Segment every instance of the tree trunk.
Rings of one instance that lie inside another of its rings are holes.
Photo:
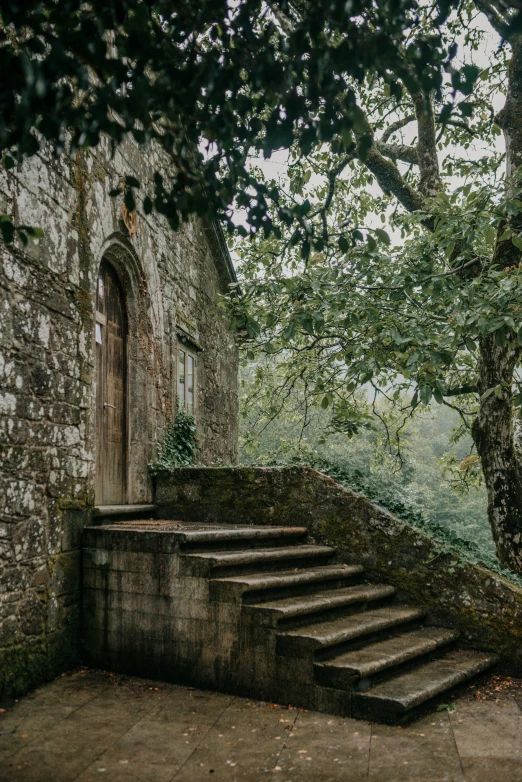
[[[498,347],[492,335],[480,341],[479,390],[481,397],[490,389],[503,385],[502,392],[498,395],[494,392],[481,399],[478,415],[472,426],[472,435],[480,457],[488,496],[488,515],[499,560],[503,566],[522,574],[522,475],[515,447],[513,431],[513,410],[511,402],[511,383],[517,354],[510,346]]]
[[[497,346],[492,335],[481,339],[478,371],[479,379],[478,385],[481,398],[478,415],[472,426],[472,433],[481,461],[488,497],[488,515],[499,560],[507,568],[522,574],[522,464],[519,459],[515,439],[511,386],[514,370],[519,354],[518,345]],[[498,121],[505,133],[507,176],[511,178],[509,187],[514,197],[522,192],[522,178],[520,174],[522,162],[522,34],[516,33],[511,37],[512,55],[508,76],[508,88],[505,105],[499,114]],[[509,239],[497,241],[491,265],[502,268],[519,265],[521,261],[520,250]],[[509,218],[511,230],[518,233],[522,230],[522,214]],[[500,386],[502,391],[484,396],[487,391]],[[504,224],[499,227],[498,237],[505,232]]]

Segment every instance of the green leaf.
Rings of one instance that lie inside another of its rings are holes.
[[[522,326],[521,326],[518,331],[517,334],[517,340],[520,346],[521,345],[522,347]]]
[[[14,225],[10,217],[6,215],[0,215],[0,230],[2,237],[3,241],[8,244],[13,242],[15,230]]]
[[[133,212],[135,210],[136,206],[133,190],[129,188],[125,191],[124,198],[124,203],[129,212]]]
[[[377,228],[376,230],[375,228],[375,233],[378,239],[386,245],[390,245],[390,239],[389,235],[385,230],[381,228]]]
[[[506,342],[506,335],[503,329],[500,329],[495,332],[495,344],[500,347],[504,347]]]
[[[420,400],[423,404],[427,406],[430,402],[432,397],[432,388],[428,385],[423,385],[419,387],[419,394]]]
[[[512,243],[517,249],[522,250],[522,237],[518,235],[513,235],[511,238]]]
[[[125,180],[127,186],[133,188],[139,189],[140,187],[140,182],[135,176],[131,175],[126,175]]]
[[[283,332],[283,339],[286,341],[293,339],[296,333],[296,323],[292,320],[286,327]]]
[[[496,236],[496,231],[493,226],[489,226],[486,230],[485,233],[485,237],[487,242],[491,244],[494,243]]]
[[[443,395],[441,391],[438,387],[434,387],[433,391],[433,395],[435,399],[438,404],[442,404],[443,402]]]
[[[347,239],[347,238],[343,235],[339,237],[338,241],[338,245],[341,252],[345,253],[348,251],[349,247],[349,243]]]
[[[367,240],[367,244],[369,252],[373,252],[375,251],[377,247],[377,243],[373,236],[369,234],[368,233]]]

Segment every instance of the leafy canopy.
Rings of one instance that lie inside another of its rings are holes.
[[[275,416],[296,384],[304,384],[309,403],[334,408],[338,427],[346,431],[361,425],[356,398],[357,388],[366,387],[377,397],[385,396],[407,415],[419,405],[427,406],[431,400],[456,407],[467,424],[476,412],[480,343],[492,334],[498,347],[522,345],[521,198],[503,174],[503,155],[496,115],[505,94],[509,47],[492,38],[485,20],[469,2],[440,29],[441,40],[448,49],[458,40],[461,67],[479,74],[465,96],[455,97],[454,81],[448,77],[438,93],[432,93],[434,146],[441,168],[430,174],[437,185],[431,190],[422,183],[427,168],[420,160],[423,128],[415,105],[416,95],[406,89],[398,99],[385,79],[370,71],[354,89],[371,145],[366,156],[361,151],[361,130],[353,129],[358,149],[333,157],[331,145],[319,145],[309,154],[294,144],[279,181],[280,209],[301,211],[301,235],[294,224],[282,228],[281,235],[251,235],[249,241],[237,244],[243,297],[229,299],[233,325],[243,333],[245,354],[250,361],[261,350],[284,365],[284,378],[269,390],[263,377],[259,376],[259,389],[266,394],[266,404]],[[490,262],[498,245],[509,245],[512,261],[501,265]],[[433,8],[418,13],[422,29],[432,29]],[[500,383],[485,392],[501,396],[506,390]],[[522,388],[515,389],[514,405],[522,404]],[[445,111],[454,99],[454,114],[449,118]]]
[[[454,90],[443,108],[445,118],[470,111],[465,103],[455,104],[456,94],[469,94],[478,69],[456,59],[457,46],[444,35],[443,24],[458,0],[442,0],[428,5],[409,0],[316,0],[297,4],[288,0],[149,0],[3,0],[0,9],[0,157],[7,169],[48,144],[56,152],[97,145],[103,133],[116,144],[130,134],[140,146],[154,140],[168,153],[172,166],[156,171],[140,197],[144,211],[159,210],[174,227],[193,213],[230,222],[232,202],[246,210],[248,224],[269,234],[274,226],[296,223],[300,237],[306,241],[305,206],[281,200],[277,183],[268,184],[248,164],[249,154],[268,156],[275,150],[292,146],[305,156],[326,142],[336,156],[352,144],[351,130],[362,125],[361,113],[356,101],[357,89],[377,77],[391,99],[401,101],[405,90],[442,92],[447,75]],[[130,176],[123,188],[128,208],[133,207],[140,183]],[[6,217],[0,223],[4,240],[13,240],[13,223]]]

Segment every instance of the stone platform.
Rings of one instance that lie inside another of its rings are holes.
[[[93,666],[277,702],[345,716],[393,723],[418,716],[444,699],[450,691],[489,669],[497,661],[495,654],[458,646],[458,629],[431,625],[423,607],[399,603],[394,586],[367,579],[363,565],[339,561],[335,548],[310,541],[306,527],[235,524],[201,524],[163,520],[137,521],[88,528],[84,532],[83,569],[83,641],[86,661]]]
[[[409,726],[395,727],[378,725],[231,696],[96,671],[84,670],[63,676],[10,706],[0,716],[0,779],[4,782],[182,782],[389,782],[519,782],[522,778],[522,682],[493,680],[449,702],[450,711],[434,713]]]

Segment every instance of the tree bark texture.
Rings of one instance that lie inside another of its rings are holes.
[[[480,342],[479,391],[482,396],[492,389],[503,384],[502,392],[498,395],[493,392],[481,399],[478,414],[472,426],[472,434],[481,462],[488,498],[488,516],[499,560],[505,567],[522,573],[522,474],[515,447],[511,385],[517,354],[511,346],[498,347],[495,343],[494,336],[488,336]]]

